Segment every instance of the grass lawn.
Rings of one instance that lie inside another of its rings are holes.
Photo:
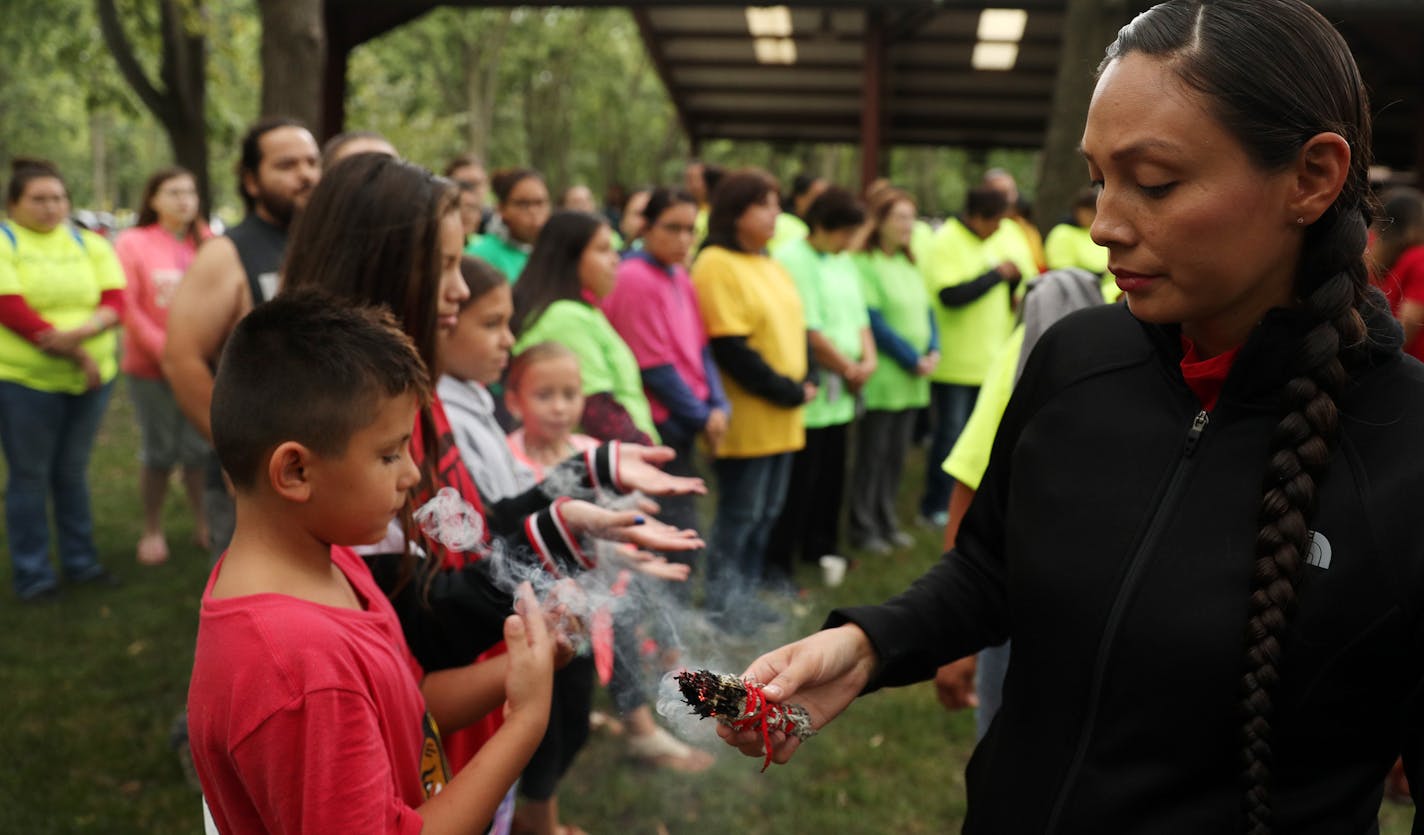
[[[106,564],[125,581],[120,590],[68,589],[53,603],[20,607],[10,594],[8,555],[0,541],[0,565],[7,586],[0,598],[0,660],[6,719],[0,726],[0,833],[192,833],[201,831],[197,793],[188,788],[168,744],[169,725],[184,703],[192,653],[199,595],[208,571],[207,557],[190,543],[192,528],[176,487],[169,499],[168,529],[173,559],[156,569],[137,566],[132,555],[141,524],[137,493],[137,435],[127,394],[116,390],[90,469],[98,540]],[[884,692],[862,700],[798,754],[792,765],[758,773],[759,763],[715,743],[718,761],[710,773],[692,778],[638,767],[622,758],[622,741],[595,733],[563,784],[564,817],[597,835],[705,832],[780,833],[938,833],[956,831],[963,812],[963,768],[974,738],[971,714],[946,714],[927,685]],[[891,558],[865,558],[839,589],[822,590],[809,572],[800,579],[813,590],[803,602],[804,613],[785,635],[762,634],[753,645],[728,650],[737,671],[759,652],[814,627],[833,605],[879,600],[902,588],[937,557],[939,533],[920,532],[917,547]],[[1408,833],[1413,809],[1387,805],[1381,815],[1385,835]]]

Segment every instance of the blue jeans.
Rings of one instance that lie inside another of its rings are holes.
[[[783,508],[790,476],[793,453],[750,458],[719,458],[714,463],[718,484],[718,502],[708,549],[706,607],[712,613],[724,612],[730,605],[736,605],[760,583],[768,538]]]
[[[1000,645],[983,649],[978,653],[976,676],[976,693],[979,700],[979,706],[976,712],[976,740],[982,740],[1002,703],[1004,680],[1009,662],[1011,641]]]
[[[92,447],[114,383],[80,395],[46,393],[16,383],[0,381],[0,442],[8,467],[5,509],[7,539],[11,557],[15,592],[23,599],[56,587],[57,581],[48,557],[50,535],[46,509],[48,498],[53,499],[59,558],[64,575],[71,581],[81,582],[102,574],[94,541],[87,472]]]
[[[968,420],[977,399],[979,387],[933,382],[931,386],[932,437],[926,465],[926,487],[920,506],[920,514],[927,518],[946,512],[953,484],[953,478],[943,471],[943,465]]]

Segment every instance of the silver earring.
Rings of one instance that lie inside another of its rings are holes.
[[[1305,222],[1303,217],[1298,216],[1295,221],[1297,225],[1304,225]]]

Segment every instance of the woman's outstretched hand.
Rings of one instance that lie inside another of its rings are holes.
[[[652,447],[628,443],[619,443],[618,478],[626,492],[640,491],[650,495],[673,495],[704,494],[708,491],[702,478],[673,476],[663,471],[659,465],[672,461],[676,454],[671,448],[662,446]]]
[[[764,683],[763,693],[770,702],[799,704],[810,713],[813,727],[819,730],[841,713],[867,685],[878,661],[868,638],[858,626],[849,624],[819,632],[763,655],[748,668],[742,677]],[[720,723],[715,730],[726,742],[748,756],[760,758],[765,756],[763,737],[756,730],[736,731]],[[772,760],[780,764],[788,762],[801,743],[801,739],[777,731],[771,734]]]

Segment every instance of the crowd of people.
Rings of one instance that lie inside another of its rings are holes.
[[[580,611],[591,650],[573,653],[559,581],[613,568],[615,596],[654,586],[725,633],[748,635],[782,618],[802,565],[850,549],[865,563],[915,543],[909,526],[945,531],[946,559],[895,602],[834,613],[828,630],[761,658],[750,670],[773,700],[799,698],[822,726],[864,689],[934,677],[946,706],[979,706],[981,746],[970,769],[972,831],[1077,830],[1081,821],[1221,824],[1231,786],[1230,685],[1203,692],[1210,677],[1231,677],[1240,660],[1193,643],[1165,614],[1191,606],[1220,645],[1249,617],[1245,701],[1246,820],[1311,816],[1327,756],[1372,765],[1400,751],[1387,737],[1418,677],[1372,639],[1280,657],[1302,628],[1330,646],[1358,635],[1413,634],[1415,602],[1334,611],[1331,601],[1385,575],[1413,584],[1401,513],[1382,516],[1417,479],[1389,444],[1356,435],[1356,425],[1414,427],[1419,371],[1399,350],[1424,360],[1424,197],[1410,188],[1382,195],[1383,223],[1369,227],[1368,114],[1339,37],[1302,3],[1174,0],[1124,29],[1105,60],[1082,145],[1091,176],[1066,217],[1041,239],[1009,171],[986,171],[955,215],[932,224],[908,191],[881,180],[858,193],[809,174],[783,186],[763,170],[689,163],[684,183],[636,189],[603,213],[581,183],[552,194],[540,172],[457,156],[434,175],[372,132],[343,133],[321,146],[300,122],[273,117],[251,126],[237,152],[244,220],[216,237],[200,216],[194,175],[177,167],[155,172],[143,190],[137,225],[110,242],[73,224],[63,174],[41,159],[16,159],[0,231],[0,439],[6,460],[5,529],[18,599],[45,601],[69,584],[117,584],[97,552],[85,469],[120,369],[141,430],[139,564],[171,559],[161,513],[175,468],[214,571],[204,592],[185,732],[218,830],[579,832],[560,820],[557,787],[588,735],[594,681],[608,687],[635,759],[697,773],[712,759],[662,730],[649,711],[641,642],[655,632],[616,605]],[[1309,677],[1366,679],[1390,700],[1377,716],[1353,711],[1352,738],[1303,729],[1297,712],[1317,709]],[[1326,64],[1345,93],[1327,102],[1239,85],[1254,60]],[[1192,793],[1137,774],[1132,804],[1110,801],[1113,768],[1210,741],[1212,754],[1181,754],[1160,778],[1201,777]],[[454,541],[413,518],[449,490],[465,502],[475,535]],[[1140,706],[1194,694],[1191,739],[1171,738]],[[1067,772],[1074,790],[1049,807],[1012,801],[1024,780],[1062,787]],[[914,518],[896,509],[908,457],[926,456]],[[1333,552],[1375,554],[1378,572],[1331,568]],[[1270,449],[1265,496],[1252,498],[1253,462]],[[1349,491],[1350,470],[1384,490],[1372,503]],[[1378,518],[1376,534],[1351,534],[1350,513]],[[1354,816],[1363,779],[1329,813]],[[765,740],[726,730],[731,742],[759,753]],[[1294,127],[1290,139],[1260,127],[1266,117]],[[799,743],[778,737],[774,754],[784,762]],[[60,572],[50,565],[50,505]],[[1190,659],[1169,675],[1162,654]],[[1395,599],[1368,585],[1359,599]]]

